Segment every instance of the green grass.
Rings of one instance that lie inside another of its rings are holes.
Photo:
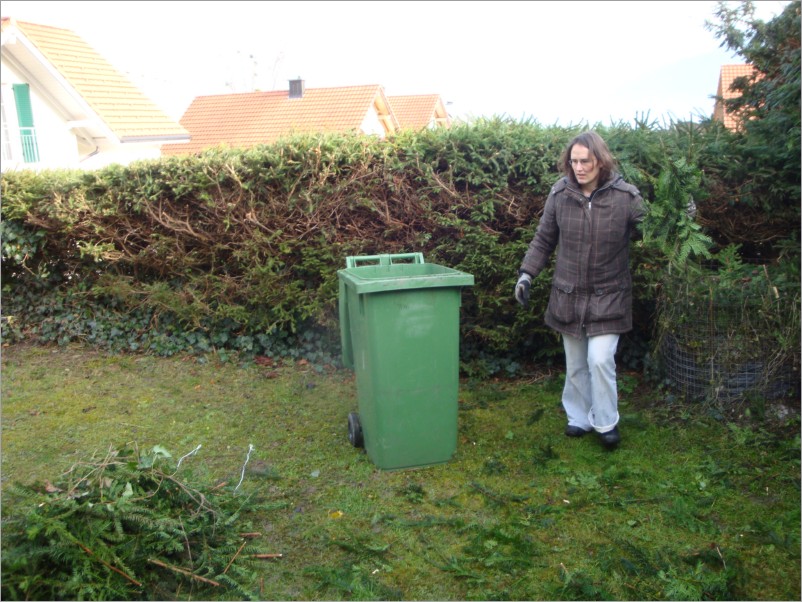
[[[701,406],[669,405],[632,375],[622,375],[622,445],[610,453],[592,436],[574,440],[563,436],[564,418],[559,402],[563,376],[557,372],[534,379],[461,382],[458,445],[454,458],[445,464],[409,470],[381,471],[347,439],[347,414],[357,409],[356,381],[348,371],[319,371],[306,364],[238,365],[184,358],[106,355],[81,347],[53,348],[13,346],[2,349],[2,484],[53,482],[78,461],[133,442],[143,449],[161,444],[177,458],[202,445],[195,455],[183,460],[216,481],[239,482],[249,445],[254,446],[241,487],[259,492],[275,509],[257,519],[261,545],[283,555],[262,565],[260,579],[250,587],[262,599],[436,600],[547,599],[727,599],[783,600],[800,598],[800,455],[798,418],[790,419],[780,434],[759,423],[714,421]]]

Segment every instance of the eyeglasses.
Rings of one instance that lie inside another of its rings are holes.
[[[593,166],[593,159],[570,159],[570,163],[573,168],[575,168],[579,165],[586,168]]]

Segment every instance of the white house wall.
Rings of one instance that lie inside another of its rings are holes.
[[[161,145],[151,145],[127,143],[122,145],[97,154],[84,159],[79,165],[80,169],[91,170],[97,169],[111,164],[115,164],[127,165],[135,161],[154,159],[159,159],[161,156]]]
[[[385,130],[379,118],[379,116],[375,106],[371,106],[366,116],[361,125],[361,131],[366,134],[371,134],[379,136],[381,138],[385,138]]]

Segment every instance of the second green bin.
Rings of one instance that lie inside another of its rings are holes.
[[[339,312],[344,365],[355,370],[359,413],[349,415],[349,437],[354,445],[363,446],[372,462],[380,469],[389,470],[417,467],[447,462],[456,450],[459,360],[459,313],[462,287],[474,285],[474,277],[470,274],[435,264],[425,263],[421,253],[348,257],[345,269],[339,271]]]

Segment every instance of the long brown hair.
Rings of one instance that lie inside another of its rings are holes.
[[[560,159],[559,166],[563,174],[567,176],[573,183],[578,185],[571,164],[571,153],[573,146],[578,144],[587,148],[591,154],[600,164],[599,184],[604,184],[617,169],[617,164],[606,143],[596,132],[591,131],[587,131],[580,134],[570,141],[563,153]]]

